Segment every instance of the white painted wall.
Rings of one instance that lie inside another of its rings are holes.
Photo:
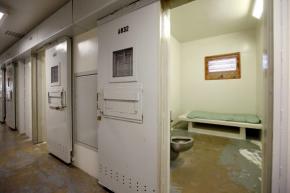
[[[31,60],[29,57],[22,61],[18,61],[16,69],[16,81],[17,86],[16,97],[16,123],[20,134],[24,134],[31,139],[32,139],[32,106],[31,83],[32,85],[31,78]]]
[[[181,93],[180,84],[180,73],[181,63],[180,65],[181,57],[180,59],[181,44],[172,36],[171,36],[169,44],[169,83],[168,81],[169,89],[169,109],[171,113],[171,119],[174,120],[180,115],[181,106],[180,105],[181,96],[180,91]]]
[[[85,73],[89,71],[97,71],[98,48],[97,33],[97,27],[87,32],[74,37],[73,40],[73,55],[74,73]],[[80,143],[75,142],[74,143],[74,153],[73,164],[81,169],[93,177],[98,178],[98,154],[96,150]],[[96,102],[90,105],[96,105]],[[76,120],[79,117],[75,117]],[[73,94],[76,95],[76,93]],[[82,101],[85,102],[87,101]]]
[[[190,42],[183,43],[181,47],[181,110],[183,113],[194,110],[200,110],[223,113],[250,113],[254,114],[257,112],[256,101],[256,65],[256,34],[255,30],[248,30],[234,33],[211,37]],[[214,55],[231,53],[234,52],[241,52],[241,79],[225,80],[205,80],[204,69],[204,57]]]
[[[98,154],[96,150],[84,145],[79,143],[75,143],[74,146],[74,152],[73,165],[74,165],[93,177],[97,178],[99,177],[98,170],[98,165],[99,161],[98,158]]]
[[[259,25],[256,30],[256,39],[257,59],[257,88],[256,92],[257,98],[257,114],[261,119],[264,123],[265,111],[265,70],[263,66],[263,53],[264,41],[263,26],[261,25]]]
[[[81,75],[75,76],[75,87],[74,85],[75,93],[75,102],[74,115],[75,117],[74,124],[75,141],[87,145],[97,150],[97,145],[98,139],[97,141],[98,123],[99,121],[96,120],[97,114],[97,109],[96,105],[97,97],[97,75],[92,73],[92,74]]]
[[[73,51],[73,55],[74,73],[80,73],[90,71],[94,71],[97,69],[98,47],[97,32],[97,28],[95,28],[85,33],[78,35],[73,38],[73,47],[74,47]]]
[[[37,87],[38,91],[37,92],[38,102],[37,100],[38,110],[37,115],[38,121],[38,123],[37,121],[39,131],[38,132],[39,141],[43,142],[47,141],[46,116],[46,110],[48,107],[48,102],[47,104],[48,99],[47,90],[46,83],[47,85],[46,78],[46,70],[45,55],[45,51],[44,51],[37,53],[37,82],[38,80]]]

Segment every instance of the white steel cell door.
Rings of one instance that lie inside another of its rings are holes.
[[[47,91],[46,119],[46,120],[48,151],[65,162],[67,163],[71,163],[72,139],[72,108],[71,95],[72,97],[71,88],[71,44],[70,40],[64,40],[51,47],[47,49],[45,54]]]
[[[105,186],[114,192],[119,193],[159,193],[159,170],[158,105],[158,90],[159,34],[159,26],[160,9],[159,2],[157,2],[137,10],[104,24],[99,26],[98,31],[99,48],[98,61],[98,109],[97,118],[99,121],[98,135],[99,167],[99,183]]]
[[[5,120],[5,73],[4,69],[1,69],[0,72],[0,122],[2,122],[2,124]]]

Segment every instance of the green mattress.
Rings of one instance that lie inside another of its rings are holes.
[[[226,121],[238,122],[247,123],[257,124],[261,123],[261,122],[260,118],[256,115],[248,114],[232,114],[216,113],[201,111],[193,111],[187,114],[187,118],[194,119],[194,118],[205,119],[215,120]]]

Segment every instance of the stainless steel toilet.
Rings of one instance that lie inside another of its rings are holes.
[[[171,144],[170,153],[170,157],[171,161],[176,160],[178,157],[180,152],[183,152],[189,150],[193,145],[194,140],[193,139],[192,137],[178,136],[173,136],[171,137],[170,146]]]

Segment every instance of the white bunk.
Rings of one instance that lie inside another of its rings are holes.
[[[246,130],[247,128],[254,129],[262,130],[264,125],[260,124],[256,124],[240,122],[225,121],[208,119],[202,119],[198,118],[190,119],[192,118],[187,118],[187,114],[183,115],[179,116],[179,120],[188,122],[188,131],[191,132],[202,134],[212,135],[217,136],[231,138],[237,139],[241,139],[245,140],[246,138]],[[239,128],[239,133],[231,132],[229,131],[209,129],[202,128],[198,128],[194,126],[194,123],[198,123],[209,124],[227,126],[235,127]]]

